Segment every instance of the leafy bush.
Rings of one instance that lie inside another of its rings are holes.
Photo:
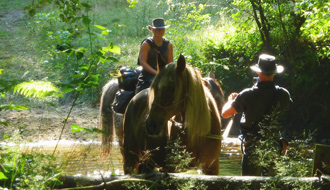
[[[177,138],[173,139],[172,139],[168,141],[166,146],[165,147],[166,152],[165,164],[166,162],[166,167],[169,171],[176,172],[183,172],[187,170],[189,166],[189,164],[192,160],[191,153],[189,153],[186,149],[185,145],[182,145],[182,142],[180,137]]]
[[[19,152],[20,144],[20,130],[16,130],[14,134],[11,139],[16,145],[7,150],[7,149],[2,150],[3,153],[0,156],[0,166],[3,166],[4,171],[0,171],[0,182],[1,186],[10,188],[23,189],[46,189],[51,187],[49,186],[57,183],[59,175],[62,173],[61,167],[55,162],[55,157],[41,154],[37,153],[26,154]]]

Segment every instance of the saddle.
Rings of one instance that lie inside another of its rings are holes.
[[[112,105],[112,110],[117,113],[124,114],[127,106],[131,99],[134,98],[136,85],[138,81],[138,77],[142,71],[142,67],[139,67],[135,69],[124,67],[123,67],[119,70],[120,74],[118,78],[119,89],[116,93],[114,101]]]

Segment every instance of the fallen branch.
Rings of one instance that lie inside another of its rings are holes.
[[[330,189],[330,176],[326,175],[323,175],[319,177],[263,177],[241,176],[214,176],[198,175],[176,174],[152,173],[153,174],[139,175],[134,175],[130,176],[126,175],[118,176],[113,176],[103,179],[107,182],[104,184],[102,177],[76,177],[68,176],[64,177],[63,186],[58,188],[67,188],[64,190],[75,190],[106,189],[127,190],[129,185],[129,184],[138,183],[144,185],[150,189],[161,189],[165,187],[159,182],[162,181],[166,181],[175,180],[184,183],[189,180],[206,186],[208,190],[230,189],[240,189],[243,187],[250,189],[260,189],[263,184],[276,182],[276,185],[282,187],[295,187],[298,183],[303,184],[311,183],[313,188],[319,188],[322,190]],[[171,187],[166,187],[168,189],[176,189]],[[71,183],[73,179],[74,183]],[[77,186],[71,186],[75,184]],[[70,186],[64,186],[66,185],[72,185]]]

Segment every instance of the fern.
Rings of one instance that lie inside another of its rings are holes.
[[[50,82],[44,81],[32,81],[23,82],[14,86],[14,93],[18,93],[25,96],[25,97],[42,98],[50,96],[59,97],[63,97],[63,93],[56,87]]]

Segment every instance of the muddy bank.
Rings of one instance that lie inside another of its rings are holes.
[[[10,124],[7,126],[0,125],[0,141],[8,141],[12,138],[14,138],[14,132],[19,131],[22,142],[30,142],[58,140],[60,136],[64,121],[71,107],[67,106],[53,107],[49,106],[40,107],[30,108],[29,110],[15,111],[17,110],[9,111],[2,111],[0,115],[0,120]],[[97,128],[99,121],[99,112],[98,108],[79,106],[74,107],[67,123],[64,127],[64,130],[61,139],[66,140],[85,141],[94,140],[98,140],[98,135],[95,133],[82,132],[74,133],[71,130],[71,125],[74,124],[84,127],[93,128]],[[8,135],[9,139],[4,139],[4,135]]]

